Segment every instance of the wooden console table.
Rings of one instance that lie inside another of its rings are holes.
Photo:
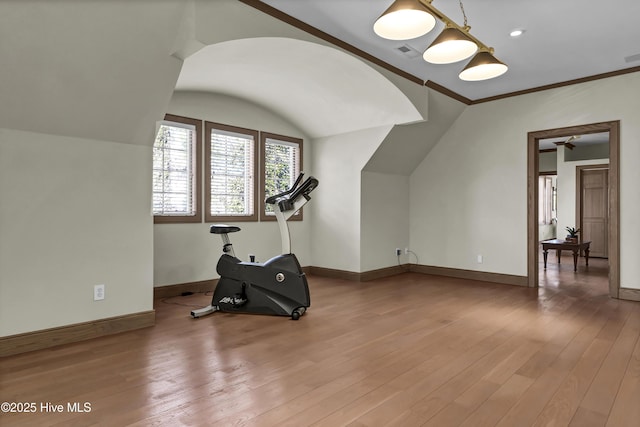
[[[557,253],[558,263],[560,263],[561,251],[564,249],[573,251],[574,271],[577,271],[577,260],[580,251],[584,251],[586,264],[588,267],[589,255],[589,249],[591,241],[587,241],[575,243],[566,241],[561,239],[552,239],[541,242],[543,249],[544,263],[544,267],[546,270],[548,251],[550,249],[555,249]]]

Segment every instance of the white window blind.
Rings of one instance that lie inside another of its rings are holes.
[[[264,147],[265,154],[264,159],[265,179],[265,198],[282,192],[290,188],[293,184],[300,172],[300,148],[299,144],[270,138],[265,138]],[[265,205],[265,213],[273,215],[273,205]]]
[[[163,121],[160,124],[153,147],[153,214],[160,216],[192,216],[196,215],[195,191],[196,185],[194,173],[195,165],[195,126],[174,122]]]
[[[254,214],[254,183],[255,141],[253,136],[219,129],[211,129],[210,179],[210,213],[214,216],[245,216]]]

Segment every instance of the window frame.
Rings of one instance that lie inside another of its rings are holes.
[[[539,206],[538,221],[538,225],[553,225],[555,218],[554,214],[557,215],[556,192],[556,186],[554,186],[554,178],[557,178],[557,172],[553,171],[554,172],[541,172],[538,177],[539,197],[538,208]]]
[[[259,220],[258,209],[259,207],[256,200],[258,192],[258,159],[256,155],[258,150],[259,138],[259,132],[254,130],[209,121],[205,121],[205,166],[203,178],[205,187],[204,189],[205,209],[205,222],[209,223],[229,221],[232,222],[247,222]],[[251,172],[253,175],[251,184],[253,193],[253,212],[249,215],[213,215],[211,211],[211,176],[212,172],[211,167],[211,132],[216,129],[219,130],[247,135],[253,137],[253,166]]]
[[[269,214],[266,211],[266,205],[265,201],[266,197],[266,149],[267,139],[277,140],[297,145],[298,155],[298,170],[293,179],[294,181],[297,176],[303,169],[303,139],[266,132],[260,132],[260,151],[259,155],[260,175],[260,192],[259,196],[260,216],[260,221],[276,221],[275,215]],[[303,208],[301,208],[298,213],[292,216],[289,221],[303,221]]]
[[[154,224],[198,223],[202,222],[201,172],[202,154],[202,121],[196,119],[170,114],[165,114],[163,121],[191,125],[195,126],[195,140],[192,146],[193,176],[192,196],[194,203],[194,215],[158,215],[153,212],[153,205],[152,210],[154,220]],[[155,143],[155,138],[160,127],[158,126],[152,147],[153,150]],[[152,162],[152,171],[153,169],[153,160]]]

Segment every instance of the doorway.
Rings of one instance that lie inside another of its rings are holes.
[[[608,239],[607,246],[609,261],[609,295],[614,298],[618,298],[620,290],[619,235],[619,121],[606,122],[531,132],[528,133],[527,160],[527,202],[528,206],[527,233],[527,259],[528,287],[538,287],[539,240],[538,221],[538,204],[539,192],[538,183],[539,161],[539,147],[541,139],[558,138],[597,133],[608,132],[609,152],[608,194],[609,210],[608,221],[606,229]]]

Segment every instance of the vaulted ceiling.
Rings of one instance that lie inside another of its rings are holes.
[[[349,44],[420,80],[441,86],[472,101],[614,72],[640,70],[640,27],[637,22],[640,11],[640,3],[636,0],[612,0],[605,2],[578,0],[461,0],[432,0],[432,4],[459,25],[463,24],[462,4],[473,35],[495,50],[495,56],[510,67],[507,73],[495,79],[478,82],[464,82],[457,77],[467,61],[445,65],[432,65],[422,60],[422,54],[444,26],[440,23],[427,35],[405,41],[393,41],[380,38],[373,31],[373,23],[394,0],[261,0],[241,0],[248,4],[271,7]],[[510,37],[510,32],[515,29],[524,29],[523,35],[516,38]],[[404,54],[399,48],[410,48]]]
[[[0,1],[0,127],[85,138],[139,144],[151,144],[156,120],[163,115],[183,62],[170,54],[177,35],[183,7],[179,2],[155,2],[150,9],[150,2],[64,1],[25,1]]]
[[[397,43],[375,37],[370,26],[392,0],[263,0],[180,1],[176,0],[115,1],[97,0],[89,2],[24,0],[0,2],[0,123],[2,127],[101,140],[150,145],[156,121],[162,118],[174,90],[205,90],[245,98],[257,102],[289,119],[311,137],[346,132],[375,125],[420,121],[427,110],[415,109],[369,67],[327,44],[313,44],[316,38],[253,6],[275,7],[378,58],[390,67],[421,81],[432,82],[471,100],[479,99],[610,72],[637,71],[640,29],[633,21],[640,11],[640,1],[612,0],[604,7],[575,0],[555,1],[513,1],[468,0],[463,4],[474,34],[496,50],[496,55],[511,67],[507,74],[488,82],[464,83],[457,79],[458,65],[434,66],[398,52]],[[419,159],[464,107],[423,89],[425,99],[430,98],[429,121],[419,125],[426,138],[402,157],[390,146],[383,145],[367,167],[393,172]],[[435,5],[454,18],[460,13],[457,1],[433,0]],[[435,34],[407,42],[419,52]],[[527,29],[522,39],[510,39],[507,31],[518,26]],[[293,83],[299,90],[276,96]],[[405,128],[393,130],[402,140]]]
[[[236,0],[198,1],[166,0],[125,1],[97,0],[88,2],[23,0],[0,2],[0,55],[3,59],[0,73],[0,127],[99,140],[148,145],[152,144],[156,121],[162,119],[175,89],[221,93],[250,100],[284,117],[313,138],[377,126],[422,121],[423,115],[396,86],[364,62],[334,47],[307,41],[315,38]]]
[[[311,137],[315,138],[345,133],[378,126],[421,121],[423,117],[401,91],[388,80],[369,66],[352,56],[335,49],[306,41],[280,37],[261,37],[226,41],[206,46],[186,59],[176,85],[176,91],[202,91],[234,95],[267,107],[274,112],[292,121]]]

